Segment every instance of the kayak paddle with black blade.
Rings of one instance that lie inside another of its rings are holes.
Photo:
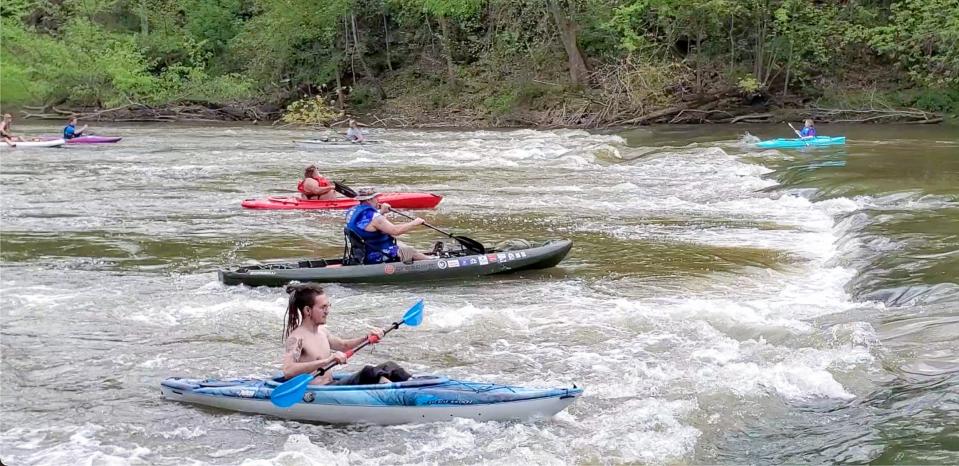
[[[469,250],[477,254],[485,254],[486,252],[485,246],[473,239],[463,236],[455,236],[428,223],[424,222],[423,225],[443,234],[457,241]],[[390,211],[411,220],[415,218],[404,213],[391,208]]]
[[[309,383],[317,376],[324,374],[340,363],[334,361],[312,373],[306,373],[298,375],[281,384],[273,390],[270,396],[271,402],[278,407],[285,408],[292,406],[302,400],[308,388]],[[401,321],[395,322],[389,328],[384,331],[384,335],[404,324],[411,327],[419,326],[423,319],[424,302],[420,298],[404,315]],[[373,341],[368,336],[365,341],[344,353],[349,358],[358,351],[372,343],[377,343],[378,337]]]
[[[340,182],[333,181],[335,191],[347,197],[352,198],[356,197],[357,195],[356,191]]]

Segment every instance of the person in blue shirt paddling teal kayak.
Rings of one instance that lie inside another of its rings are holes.
[[[285,341],[282,365],[283,376],[287,379],[306,373],[312,373],[333,363],[346,364],[348,357],[344,352],[352,349],[369,339],[371,343],[376,343],[385,335],[385,329],[372,328],[366,336],[349,339],[344,339],[332,334],[326,326],[331,303],[323,288],[316,284],[309,283],[289,286],[286,290],[290,296],[286,313],[283,337]],[[311,385],[361,385],[407,381],[412,375],[392,361],[375,366],[366,365],[362,370],[344,378],[334,381],[330,371],[312,378]]]
[[[806,119],[804,122],[804,128],[800,132],[800,137],[803,139],[810,139],[816,137],[816,130],[812,119]]]
[[[77,117],[71,116],[68,120],[68,122],[63,131],[63,139],[67,140],[82,136],[84,131],[87,129],[87,125],[84,125],[82,129],[77,130],[76,126],[78,122]]]

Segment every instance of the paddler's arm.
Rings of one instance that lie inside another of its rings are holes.
[[[285,378],[291,378],[304,373],[311,373],[336,361],[340,362],[341,364],[345,363],[347,359],[346,355],[338,351],[334,352],[330,357],[311,361],[300,362],[299,360],[302,355],[302,338],[295,336],[289,336],[285,345],[282,368],[283,374]]]
[[[423,219],[418,217],[412,221],[398,225],[391,222],[382,215],[376,215],[370,223],[371,226],[382,232],[395,237],[404,234],[425,222]]]
[[[342,351],[346,351],[359,345],[365,341],[375,335],[375,341],[381,339],[385,333],[383,329],[377,329],[379,328],[370,330],[368,335],[351,339],[343,339],[330,334],[328,338],[329,340],[331,349]]]
[[[309,179],[304,182],[304,189],[308,195],[321,196],[326,194],[334,190],[334,186],[322,186],[314,179]]]

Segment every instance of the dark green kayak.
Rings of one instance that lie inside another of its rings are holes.
[[[563,260],[573,246],[571,240],[550,240],[527,248],[504,250],[489,250],[483,255],[459,255],[405,264],[400,262],[366,265],[343,265],[342,259],[314,259],[275,261],[218,272],[219,280],[228,285],[281,286],[294,281],[305,282],[373,283],[413,283],[432,280],[459,279],[553,267]]]

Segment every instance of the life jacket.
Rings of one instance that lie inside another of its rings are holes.
[[[64,128],[63,135],[64,139],[71,139],[75,137],[76,127],[74,124],[69,124]]]
[[[810,136],[815,137],[816,135],[816,131],[814,127],[804,127],[800,132],[800,136],[803,137],[808,137]]]
[[[330,182],[326,178],[318,176],[314,176],[313,179],[315,179],[320,187],[327,187],[331,186]],[[297,191],[305,195],[309,198],[309,196],[317,196],[313,194],[307,194],[304,187],[305,179],[300,179],[297,186]]]
[[[375,208],[367,204],[361,203],[346,213],[347,222],[346,228],[349,241],[353,250],[350,255],[354,257],[363,257],[363,262],[368,264],[375,263],[395,261],[398,256],[397,246],[395,238],[378,230],[371,232],[365,229],[370,223],[377,212]],[[362,254],[356,254],[352,252],[359,248],[363,249]],[[357,238],[349,238],[353,235]]]

